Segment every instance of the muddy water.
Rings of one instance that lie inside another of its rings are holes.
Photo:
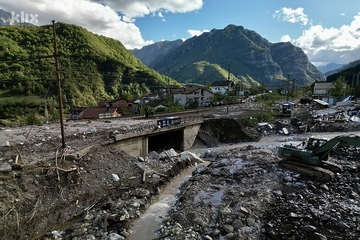
[[[159,196],[155,201],[146,211],[138,220],[134,222],[132,227],[130,230],[131,233],[127,240],[152,239],[157,238],[156,231],[158,230],[163,218],[165,217],[172,204],[176,201],[176,195],[182,183],[183,183],[191,177],[192,171],[197,167],[193,166],[188,168],[182,172],[177,176],[170,181],[167,185],[161,192]]]

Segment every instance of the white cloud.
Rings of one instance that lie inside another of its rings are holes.
[[[289,35],[285,35],[283,36],[282,36],[280,41],[283,42],[291,42],[291,37]]]
[[[303,34],[298,39],[291,41],[294,45],[301,47],[308,56],[311,62],[315,64],[326,61],[329,63],[340,63],[345,64],[360,58],[360,11],[358,15],[354,16],[353,21],[348,25],[344,25],[339,28],[325,28],[320,25],[311,26],[309,29],[303,31]]]
[[[153,40],[144,40],[139,29],[135,23],[136,18],[161,11],[174,13],[178,12],[182,13],[196,10],[201,8],[203,4],[203,0],[170,0],[166,1],[150,0],[95,0],[91,1],[87,0],[20,0],[14,1],[4,0],[0,0],[0,8],[8,12],[37,14],[38,25],[51,24],[52,19],[58,22],[62,22],[79,25],[92,32],[119,40],[129,49],[138,48],[153,43]]]
[[[205,32],[209,32],[210,31],[206,29],[201,31],[202,30],[194,30],[190,29],[186,31],[190,34],[191,37],[196,36],[198,36]]]
[[[307,25],[309,21],[308,17],[307,16],[304,12],[304,9],[300,7],[296,9],[289,8],[285,7],[284,7],[279,10],[276,10],[272,17],[280,19],[288,22],[295,23],[299,22],[303,25]]]
[[[121,13],[131,18],[142,17],[146,15],[157,11],[162,10],[166,12],[179,13],[184,13],[200,9],[203,4],[203,0],[168,0],[164,1],[154,0],[93,0],[93,2],[104,3],[117,11],[121,11]]]

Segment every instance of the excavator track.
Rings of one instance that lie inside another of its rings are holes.
[[[333,163],[327,162],[322,162],[320,166],[321,167],[326,169],[335,173],[342,172],[343,172],[343,166]]]
[[[281,160],[279,163],[280,166],[286,169],[294,171],[311,177],[315,177],[322,181],[326,182],[330,182],[335,180],[335,174],[331,171],[321,167],[301,163],[288,160]]]

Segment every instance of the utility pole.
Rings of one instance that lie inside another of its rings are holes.
[[[287,84],[286,101],[289,101],[289,95],[290,81],[290,75],[288,75]]]
[[[228,81],[230,81],[230,64],[228,64]]]
[[[56,73],[58,92],[59,109],[60,115],[61,134],[62,140],[62,148],[64,148],[66,147],[65,143],[64,130],[64,124],[63,119],[64,121],[63,112],[62,95],[61,90],[61,86],[60,73],[59,64],[58,53],[56,37],[55,20],[52,20],[53,26],[53,30],[54,50],[54,55],[55,61]]]
[[[170,96],[171,92],[170,85],[169,70],[169,67],[167,70],[167,75],[168,89],[168,104],[170,104]]]

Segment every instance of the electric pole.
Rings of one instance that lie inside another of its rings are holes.
[[[53,31],[54,49],[54,53],[56,72],[57,83],[58,93],[59,108],[60,116],[61,133],[62,141],[62,148],[66,148],[65,141],[64,133],[63,110],[62,98],[61,87],[60,73],[59,64],[58,53],[56,37],[55,20],[52,20],[53,26]]]
[[[230,81],[230,64],[228,64],[228,81]]]
[[[168,104],[170,104],[170,91],[171,93],[170,84],[169,71],[169,67],[167,70],[167,76],[168,90]]]

